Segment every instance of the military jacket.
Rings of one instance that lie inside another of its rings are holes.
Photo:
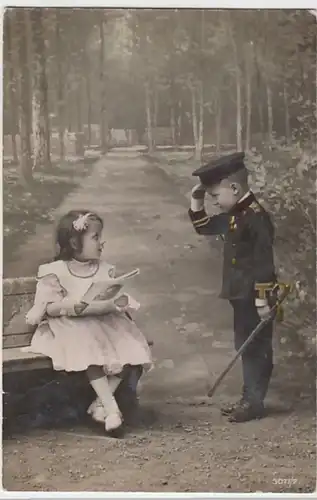
[[[189,211],[189,216],[197,233],[203,235],[221,235],[224,242],[223,269],[223,279],[221,297],[231,300],[258,297],[257,284],[266,284],[273,287],[276,281],[273,252],[274,228],[270,216],[255,198],[254,194],[250,192],[247,197],[240,201],[227,213],[222,213],[209,217],[204,209],[197,212]]]

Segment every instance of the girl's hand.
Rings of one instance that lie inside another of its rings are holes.
[[[120,313],[124,313],[128,312],[129,308],[129,306],[125,306],[119,307],[121,306],[116,306],[116,312]]]
[[[122,313],[126,312],[129,308],[129,300],[128,296],[123,294],[123,295],[118,298],[114,300],[114,304],[117,312]]]
[[[74,305],[74,310],[76,315],[80,315],[88,306],[88,304],[84,302],[80,302],[80,303]]]
[[[139,309],[140,305],[137,301],[130,296],[126,294],[124,294],[114,301],[115,303],[116,308],[117,312],[124,313],[125,313],[132,310],[136,311]]]
[[[45,315],[46,311],[46,308],[47,304],[45,303],[39,303],[41,304],[34,305],[26,315],[25,319],[27,324],[33,326],[35,326],[39,324]]]

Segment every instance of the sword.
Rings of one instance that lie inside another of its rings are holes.
[[[289,294],[292,288],[290,285],[285,285],[284,289],[281,295],[277,299],[274,305],[266,317],[262,319],[247,339],[239,349],[233,358],[223,372],[218,377],[213,385],[209,390],[207,395],[211,398],[222,381],[227,374],[235,364],[238,359],[243,353],[256,336],[261,332],[265,325],[269,323],[274,320],[277,311],[279,307]],[[278,285],[275,286],[278,288]]]

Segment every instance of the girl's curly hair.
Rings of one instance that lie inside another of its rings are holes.
[[[75,241],[77,245],[78,250],[81,251],[82,247],[82,237],[85,231],[80,232],[75,230],[73,226],[74,221],[78,219],[79,216],[89,214],[89,220],[94,220],[99,222],[103,228],[103,222],[100,216],[97,214],[88,210],[71,210],[61,218],[58,224],[56,232],[56,242],[60,249],[54,260],[62,260],[66,261],[71,260],[74,256],[75,251],[71,243],[71,240]]]

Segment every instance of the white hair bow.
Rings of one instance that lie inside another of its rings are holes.
[[[78,218],[73,222],[73,226],[76,231],[81,232],[87,229],[88,225],[88,220],[91,215],[93,214],[89,213],[86,213],[88,214],[82,215],[82,214],[78,216]]]

